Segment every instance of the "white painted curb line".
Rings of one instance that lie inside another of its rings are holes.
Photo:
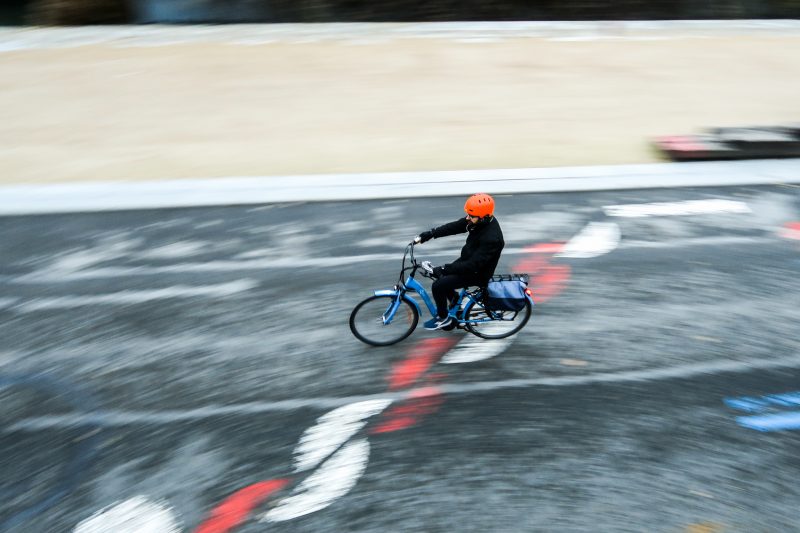
[[[792,37],[800,35],[800,21],[791,19],[765,19],[761,20],[678,20],[656,21],[540,21],[401,23],[323,23],[187,25],[129,25],[69,27],[0,27],[0,53],[35,49],[64,48],[92,45],[108,45],[118,47],[145,47],[197,43],[222,43],[245,46],[271,44],[275,42],[304,44],[316,42],[347,41],[358,43],[384,42],[400,39],[446,39],[476,42],[496,41],[514,38],[534,38],[558,40],[667,40],[737,35],[787,36]]]
[[[641,165],[420,172],[258,177],[239,177],[136,182],[99,182],[50,185],[13,185],[0,187],[0,216],[35,214],[237,205],[249,205],[294,202],[341,201],[450,196],[460,196],[477,192],[498,194],[534,193],[714,186],[759,185],[782,183],[800,183],[800,158],[790,159],[720,162],[672,163]]]

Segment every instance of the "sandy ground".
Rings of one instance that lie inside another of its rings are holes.
[[[332,39],[324,42],[274,42],[248,46],[222,43],[190,43],[122,48],[105,43],[70,48],[10,50],[0,53],[0,166],[4,183],[20,183],[355,172],[535,167],[654,162],[663,160],[649,142],[655,135],[693,133],[712,126],[760,125],[800,121],[800,36],[762,34],[697,38],[574,41],[511,37],[494,42],[466,42],[443,38],[401,39],[372,43]]]

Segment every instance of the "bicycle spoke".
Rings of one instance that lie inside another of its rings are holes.
[[[357,338],[368,344],[379,346],[393,344],[407,337],[416,327],[419,318],[415,307],[403,299],[388,325],[384,320],[395,302],[395,296],[383,295],[370,297],[359,304],[354,310],[350,318],[350,328]]]
[[[529,303],[520,312],[508,311],[498,312],[493,314],[488,312],[480,303],[475,303],[469,306],[467,317],[468,321],[465,326],[468,331],[480,337],[491,339],[498,339],[507,337],[516,333],[524,327],[530,317],[531,311],[531,307]]]

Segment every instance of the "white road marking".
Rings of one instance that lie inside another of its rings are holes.
[[[10,297],[2,297],[4,298],[0,298],[0,310],[12,307],[19,299],[20,298]]]
[[[145,496],[136,496],[99,511],[87,519],[79,523],[74,529],[74,533],[180,533],[182,528],[171,508],[164,503],[150,501]]]
[[[319,418],[316,424],[305,431],[294,451],[295,472],[299,472],[312,469],[365,426],[367,419],[381,412],[392,403],[390,399],[364,401],[350,404],[336,409]]]
[[[21,284],[54,283],[82,280],[121,277],[189,273],[233,272],[255,270],[259,271],[268,270],[306,268],[322,268],[353,265],[368,262],[398,262],[398,253],[370,254],[334,257],[296,257],[284,256],[279,258],[261,259],[251,259],[239,261],[212,261],[201,263],[180,263],[156,267],[103,267],[78,271],[57,269],[46,267],[28,274],[12,277],[8,281]],[[691,246],[711,246],[737,244],[757,244],[776,241],[776,238],[751,236],[718,236],[681,239],[666,241],[621,241],[616,249],[655,248],[677,248]],[[545,249],[532,251],[525,248],[508,248],[503,251],[504,256],[537,253],[550,254],[553,250]],[[441,258],[454,256],[452,250],[425,254],[425,258]],[[600,243],[597,242],[595,251],[600,252]],[[589,252],[589,244],[585,244],[584,252]],[[607,229],[609,239],[613,230]],[[612,240],[605,243],[610,246]]]
[[[80,415],[56,415],[23,419],[2,430],[3,432],[36,431],[87,424],[111,427],[138,424],[168,424],[229,416],[256,415],[271,412],[282,412],[308,408],[329,409],[367,400],[400,401],[415,397],[419,390],[413,389],[402,392],[345,397],[299,399],[273,402],[258,402],[220,407],[216,406],[185,410],[150,412],[105,411]],[[489,392],[513,388],[552,387],[567,387],[603,383],[645,382],[672,379],[687,379],[705,375],[724,373],[744,373],[753,371],[800,367],[800,354],[768,360],[761,359],[734,361],[726,359],[673,367],[558,376],[543,378],[519,379],[458,384],[445,384],[436,386],[444,394],[465,394]]]
[[[142,251],[137,253],[137,257],[143,259],[173,259],[196,255],[210,248],[210,243],[198,241],[181,241],[172,243],[152,249]]]
[[[129,256],[136,247],[140,246],[142,239],[132,239],[119,236],[114,239],[99,245],[93,248],[68,252],[55,258],[50,268],[54,270],[67,273],[84,269],[97,264],[110,261]]]
[[[762,244],[775,242],[775,239],[770,237],[744,236],[716,236],[712,237],[703,237],[666,241],[647,241],[635,240],[623,241],[617,249],[638,249],[667,248],[675,248],[687,246],[722,246],[752,244]]]
[[[603,206],[603,209],[607,216],[618,217],[680,216],[729,213],[751,213],[751,209],[745,202],[720,199],[711,199],[707,200],[696,200],[676,202],[668,202]]]
[[[619,226],[615,223],[603,222],[590,222],[577,234],[571,238],[556,256],[566,258],[591,258],[606,254],[617,248],[620,244],[621,234]]]
[[[96,305],[121,305],[138,304],[156,300],[175,298],[206,297],[220,298],[251,290],[259,284],[256,280],[243,279],[220,284],[201,286],[174,286],[165,288],[148,290],[128,290],[115,293],[79,296],[68,296],[45,298],[36,298],[26,302],[13,305],[10,309],[15,312],[22,313],[29,313],[45,310],[62,309]]]
[[[513,341],[513,337],[505,339],[490,340],[486,340],[470,335],[463,338],[457,345],[447,352],[441,360],[442,364],[460,364],[480,361],[490,359],[503,353]],[[482,330],[486,330],[491,335],[492,323],[481,325]]]
[[[291,495],[279,501],[276,507],[265,513],[261,519],[262,522],[279,522],[294,519],[314,512],[323,509],[350,491],[364,472],[368,462],[370,450],[370,445],[366,438],[361,438],[348,443],[327,460],[311,475],[300,484]]]
[[[131,411],[105,410],[94,414],[50,415],[23,420],[11,425],[6,431],[34,431],[58,427],[68,427],[78,425],[97,425],[115,427],[143,424],[167,424],[196,421],[219,417],[240,416],[255,416],[270,412],[289,412],[301,409],[335,409],[355,402],[374,401],[400,401],[408,398],[405,392],[343,397],[322,397],[265,402],[254,402],[236,405],[204,407],[183,410],[143,411]]]
[[[398,261],[398,254],[370,254],[358,256],[328,257],[311,258],[307,257],[281,257],[265,259],[253,259],[238,261],[211,261],[199,263],[180,263],[156,267],[105,267],[80,271],[68,271],[47,267],[13,279],[14,282],[28,283],[68,281],[84,279],[95,279],[142,275],[178,274],[189,273],[227,272],[274,269],[293,269],[305,267],[320,268],[352,265],[356,262],[381,261]]]
[[[544,378],[509,380],[459,385],[444,385],[439,387],[443,393],[456,394],[491,391],[512,388],[524,388],[540,386],[565,387],[587,385],[597,383],[645,382],[672,379],[687,379],[708,374],[727,373],[744,373],[755,370],[764,370],[780,368],[795,368],[800,366],[800,354],[771,360],[738,361],[722,360],[672,367],[589,374],[578,376],[564,376]]]

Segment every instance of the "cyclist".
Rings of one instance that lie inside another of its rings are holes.
[[[494,215],[495,202],[489,194],[480,193],[469,196],[464,207],[466,217],[431,229],[421,233],[414,239],[414,243],[423,243],[433,238],[438,238],[468,232],[466,242],[461,251],[460,257],[451,263],[435,267],[432,272],[435,279],[432,290],[437,309],[437,316],[424,323],[425,329],[432,330],[442,329],[447,330],[455,328],[455,322],[448,314],[448,297],[452,298],[455,290],[469,286],[486,286],[497,265],[505,243],[500,226]]]

